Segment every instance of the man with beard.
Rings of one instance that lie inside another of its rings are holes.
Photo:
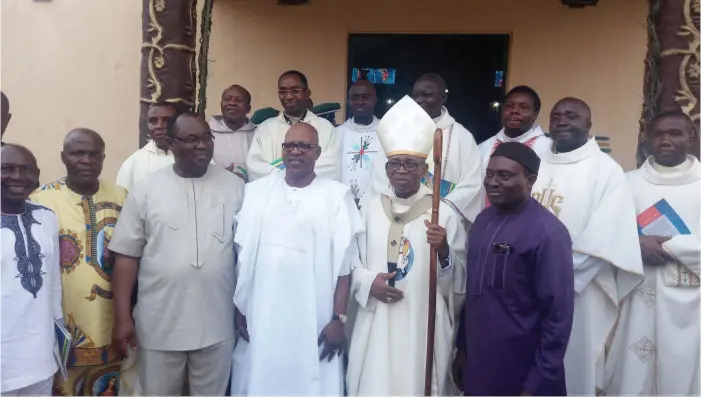
[[[274,172],[278,172],[284,169],[285,165],[282,158],[282,145],[286,133],[291,126],[300,122],[305,122],[313,126],[318,131],[321,154],[316,164],[315,173],[319,178],[337,181],[341,181],[341,142],[334,132],[334,126],[325,119],[318,117],[308,109],[311,92],[306,76],[298,71],[287,71],[281,75],[278,81],[278,96],[284,111],[276,117],[266,120],[257,127],[248,155],[246,163],[251,181],[261,178]]]
[[[145,146],[135,152],[127,158],[120,168],[116,180],[116,184],[130,191],[134,185],[156,171],[173,163],[173,156],[168,150],[165,131],[169,119],[173,117],[177,114],[177,110],[173,104],[166,102],[160,102],[150,106],[147,117],[147,121],[148,133],[150,140]]]
[[[423,182],[431,187],[433,182],[440,183],[441,198],[465,216],[468,221],[472,222],[483,207],[482,183],[482,161],[475,141],[471,133],[455,120],[444,105],[448,97],[448,92],[445,81],[437,74],[429,73],[420,77],[414,84],[411,96],[433,120],[438,128],[442,129],[443,133],[442,175],[434,177],[433,172],[433,152],[429,153],[427,158],[428,174]],[[387,159],[378,157],[374,167],[373,186],[373,194],[387,193],[392,189],[384,167]]]
[[[98,133],[89,129],[81,128],[70,131],[65,137],[61,157],[67,172],[67,176],[43,186],[32,195],[32,200],[53,210],[59,220],[60,233],[59,237],[63,294],[63,312],[67,328],[73,336],[70,359],[68,363],[68,379],[57,384],[57,392],[63,395],[92,395],[94,383],[100,378],[96,374],[120,377],[121,355],[112,343],[113,312],[112,259],[106,248],[120,214],[127,192],[122,188],[99,179],[105,156],[105,143]]]
[[[234,339],[234,308],[232,299],[235,283],[235,253],[233,245],[234,217],[242,205],[244,181],[221,167],[210,164],[213,151],[213,136],[207,123],[197,115],[185,113],[169,121],[167,141],[175,159],[173,166],[159,170],[130,192],[109,248],[116,256],[114,275],[114,304],[115,316],[114,345],[121,351],[138,346],[138,373],[144,395],[180,395],[186,376],[192,395],[224,395],[228,383]],[[139,292],[133,318],[131,308],[131,292],[138,276]]]
[[[234,302],[237,308],[236,327],[241,337],[234,352],[234,368],[232,376],[232,395],[262,396],[267,395],[343,396],[343,375],[340,357],[346,350],[345,323],[351,279],[350,272],[359,262],[357,240],[364,232],[361,219],[348,187],[338,182],[320,179],[315,174],[315,164],[321,153],[318,136],[314,127],[306,123],[298,123],[289,128],[281,145],[286,169],[247,184],[243,207],[237,217],[239,221],[235,238],[239,253],[238,277]]]
[[[624,300],[616,333],[610,350],[611,364],[606,367],[612,374],[611,384],[607,390],[607,395],[699,395],[699,284],[701,249],[701,201],[698,196],[701,189],[701,164],[690,152],[696,129],[687,114],[677,111],[668,111],[655,116],[646,127],[647,142],[652,154],[639,169],[628,173],[627,177],[634,195],[645,275],[645,281]]]
[[[570,340],[565,356],[567,390],[570,395],[591,395],[603,393],[605,389],[604,370],[606,358],[606,345],[616,322],[620,303],[642,281],[643,271],[637,232],[635,224],[636,213],[633,198],[622,169],[610,156],[601,151],[594,138],[590,137],[591,113],[589,106],[580,99],[564,98],[556,103],[550,114],[550,130],[553,140],[553,149],[543,155],[538,177],[532,189],[532,196],[564,223],[572,237],[575,296],[574,319]]]
[[[223,91],[220,104],[222,114],[211,117],[208,123],[215,138],[213,160],[215,164],[225,167],[228,171],[233,172],[248,182],[248,171],[246,165],[246,160],[256,127],[247,116],[251,109],[251,95],[245,88],[239,85],[232,85]]]
[[[58,368],[53,354],[55,341],[54,322],[63,323],[60,256],[59,250],[58,219],[51,210],[28,200],[28,196],[38,183],[39,173],[35,157],[29,150],[19,145],[8,144],[1,147],[2,177],[0,189],[2,209],[2,225],[0,231],[2,242],[2,265],[1,270],[2,292],[0,326],[1,330],[0,347],[0,370],[1,374],[0,393],[4,396],[51,396],[54,375]]]
[[[501,122],[503,128],[494,136],[479,144],[479,149],[483,159],[483,164],[485,169],[492,153],[502,142],[519,142],[531,148],[540,156],[551,149],[551,140],[546,137],[540,126],[536,123],[541,107],[541,101],[536,91],[527,86],[518,86],[511,89],[503,99],[502,106]]]
[[[467,273],[474,276],[468,279],[465,303],[457,341],[456,382],[466,395],[512,396],[525,395],[567,396],[563,361],[571,330],[574,300],[574,284],[571,241],[565,226],[552,214],[531,197],[531,188],[538,175],[540,160],[533,150],[518,142],[507,142],[498,146],[488,162],[484,185],[492,206],[479,215],[470,233],[468,245]]]
[[[374,111],[377,100],[376,90],[373,84],[366,80],[359,80],[352,85],[349,91],[349,100],[352,117],[336,128],[335,133],[340,135],[342,142],[342,183],[350,187],[357,204],[365,195],[370,187],[372,180],[374,161],[377,157],[383,158],[383,150],[377,137],[377,125],[379,121],[374,115]]]

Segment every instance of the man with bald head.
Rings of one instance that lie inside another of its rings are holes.
[[[53,355],[55,337],[54,322],[63,323],[58,219],[52,210],[27,200],[30,193],[38,183],[39,173],[35,157],[27,148],[18,145],[7,144],[2,147],[0,158],[2,163],[2,177],[0,189],[2,212],[2,225],[0,231],[2,242],[2,265],[0,277],[2,281],[0,356],[0,393],[4,396],[51,396],[53,379],[58,367]]]
[[[357,239],[364,231],[350,188],[338,182],[321,179],[316,175],[315,165],[321,154],[318,133],[312,125],[298,122],[290,128],[281,144],[284,171],[274,173],[246,185],[246,192],[235,239],[238,249],[238,277],[234,302],[237,308],[236,327],[240,337],[234,352],[234,370],[232,376],[232,395],[343,395],[342,365],[340,358],[346,349],[345,324],[350,285],[350,271],[359,262]]]
[[[373,115],[377,101],[375,86],[367,80],[359,80],[354,83],[349,90],[348,96],[351,116],[347,121],[337,127],[335,132],[342,141],[342,183],[349,186],[357,203],[367,194],[371,184],[374,164],[374,160],[378,157],[383,158],[383,150],[378,139],[376,130],[379,120]]]
[[[605,392],[604,368],[607,358],[607,343],[617,320],[619,304],[644,278],[636,224],[636,214],[633,197],[622,169],[610,156],[601,151],[590,131],[592,124],[590,107],[578,98],[564,98],[556,103],[550,114],[550,130],[553,141],[552,150],[543,155],[538,178],[532,189],[532,196],[562,221],[572,237],[575,293],[574,321],[565,359],[567,390],[569,395],[593,395]]]
[[[74,337],[68,371],[68,379],[56,385],[57,391],[65,395],[90,395],[99,378],[96,374],[105,374],[119,379],[121,356],[112,343],[113,314],[112,257],[106,249],[121,211],[127,192],[122,188],[100,179],[105,155],[105,143],[99,134],[87,128],[80,128],[71,131],[65,136],[61,158],[67,173],[65,177],[43,186],[32,195],[32,200],[53,210],[59,219],[60,233],[59,240],[63,289],[63,310],[67,328]]]
[[[208,125],[200,116],[190,113],[184,113],[169,121],[166,139],[175,159],[174,164],[156,172],[134,187],[127,199],[109,248],[116,256],[114,272],[115,347],[124,354],[128,346],[138,347],[138,377],[145,395],[180,395],[186,377],[192,395],[224,395],[228,383],[234,339],[234,309],[232,299],[235,284],[234,217],[240,208],[243,197],[244,180],[211,163],[214,138]],[[137,277],[139,289],[136,306],[132,319],[131,304],[132,290]]]
[[[428,173],[423,182],[430,187],[434,180],[440,184],[441,198],[466,217],[469,222],[473,222],[483,206],[482,181],[482,163],[477,145],[472,134],[452,117],[445,106],[448,96],[448,90],[445,82],[439,74],[430,73],[421,76],[414,84],[411,96],[433,120],[437,127],[443,131],[442,175],[434,178],[433,171],[433,151],[429,153],[427,159]],[[373,194],[388,193],[391,188],[384,166],[386,160],[375,161],[375,166],[373,186]]]
[[[215,136],[213,157],[214,163],[223,167],[248,181],[248,173],[246,165],[246,160],[256,127],[246,115],[251,111],[251,95],[244,87],[235,84],[222,91],[220,106],[222,114],[212,116],[208,122],[213,135]]]
[[[318,131],[321,152],[316,165],[315,173],[319,178],[337,181],[341,181],[341,150],[340,141],[334,132],[334,127],[329,121],[314,114],[310,109],[312,105],[310,100],[311,92],[307,78],[303,73],[295,70],[285,71],[279,78],[277,84],[279,100],[284,110],[278,116],[266,120],[258,125],[251,144],[246,163],[251,181],[256,180],[273,173],[279,172],[285,168],[282,153],[281,145],[290,126],[303,122],[311,125]]]

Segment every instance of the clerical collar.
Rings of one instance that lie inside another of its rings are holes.
[[[290,116],[283,112],[282,114],[285,121],[287,124],[292,125],[299,122],[304,121],[309,111],[305,109],[303,114],[298,118],[291,116]]]
[[[157,147],[157,146],[153,140],[151,140],[142,148],[145,150],[158,155],[164,156],[169,154],[168,151],[165,151]]]
[[[378,120],[374,115],[373,118],[370,124],[366,125],[356,123],[354,117],[350,119],[350,125],[352,130],[358,132],[370,131],[374,131],[376,129]]]
[[[673,186],[680,185],[685,185],[697,181],[701,179],[701,164],[694,156],[688,155],[686,161],[679,165],[672,167],[667,167],[659,164],[654,161],[654,157],[650,156],[643,164],[640,169],[644,178],[652,184]]]
[[[503,128],[497,135],[497,140],[504,142],[509,142],[513,141],[523,143],[523,141],[533,137],[536,137],[544,134],[542,130],[538,124],[534,124],[531,129],[524,133],[516,137],[512,138],[508,136]]]
[[[598,153],[602,153],[594,137],[590,137],[586,143],[577,149],[564,153],[552,152],[548,153],[547,161],[561,164],[577,162],[586,159],[595,155]],[[555,151],[555,144],[553,141],[552,147]]]

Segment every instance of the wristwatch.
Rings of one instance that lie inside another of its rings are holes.
[[[343,314],[335,314],[332,316],[332,320],[334,321],[338,321],[343,325],[345,325],[347,321],[347,316]]]

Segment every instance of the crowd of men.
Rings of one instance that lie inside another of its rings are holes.
[[[688,152],[697,134],[689,116],[675,110],[658,114],[647,125],[647,141],[652,154],[640,168],[627,174],[593,139],[591,108],[581,99],[565,97],[548,113],[548,135],[538,123],[542,104],[535,90],[524,85],[511,89],[502,100],[502,130],[481,144],[447,110],[448,88],[440,75],[426,74],[379,121],[374,115],[377,96],[373,85],[361,79],[348,89],[350,119],[338,126],[310,112],[310,84],[300,71],[287,71],[277,81],[282,112],[256,125],[250,122],[251,94],[238,84],[222,91],[221,113],[207,120],[167,102],[153,104],[148,113],[149,142],[124,161],[115,182],[101,178],[106,143],[97,132],[81,127],[66,134],[60,155],[67,175],[40,186],[38,163],[28,147],[2,143],[2,286],[1,395],[362,395],[424,395],[431,252],[437,253],[432,395],[699,395],[699,279],[701,248],[701,163]],[[62,375],[55,357],[55,327],[65,327],[72,337],[66,373]],[[443,132],[442,172],[434,174],[433,137],[437,128]],[[9,100],[2,94],[2,134],[10,121]],[[440,193],[438,223],[431,223],[434,186]]]

